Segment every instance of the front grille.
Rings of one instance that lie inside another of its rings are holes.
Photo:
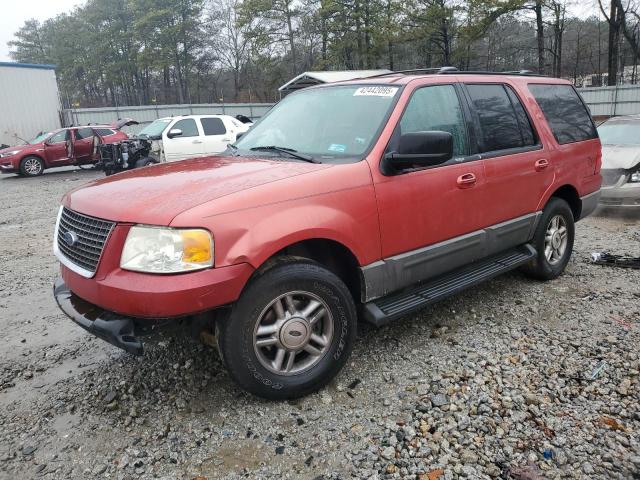
[[[625,171],[621,169],[601,169],[602,181],[602,187],[612,186],[618,183],[620,179],[625,173]]]
[[[106,241],[114,226],[114,222],[103,220],[77,213],[67,208],[63,208],[58,225],[58,231],[57,244],[60,251],[70,262],[94,274],[99,261]],[[69,243],[65,237],[70,237],[74,235],[75,242]]]

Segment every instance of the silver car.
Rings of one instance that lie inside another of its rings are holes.
[[[600,201],[601,205],[607,207],[619,207],[640,209],[640,115],[616,117],[609,119],[598,127],[598,131],[602,145],[602,187]]]

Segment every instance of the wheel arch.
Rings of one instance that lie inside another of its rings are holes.
[[[570,184],[565,184],[555,189],[546,199],[540,210],[546,205],[551,198],[559,198],[565,200],[569,205],[572,211],[575,221],[579,220],[582,212],[582,202],[576,188]]]
[[[363,282],[360,269],[360,263],[354,252],[343,243],[331,238],[321,237],[313,237],[293,242],[270,254],[257,268],[253,275],[259,275],[277,265],[281,264],[280,260],[307,259],[320,264],[339,277],[345,284],[351,293],[356,303],[360,301]]]

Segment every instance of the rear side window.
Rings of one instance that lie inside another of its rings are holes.
[[[482,151],[486,152],[503,150],[535,145],[535,138],[530,123],[522,105],[513,92],[509,92],[505,86],[493,84],[467,84],[467,88],[480,123]]]
[[[113,130],[104,128],[99,128],[94,131],[100,136],[107,136],[114,135],[115,133]]]
[[[91,128],[81,128],[77,130],[76,131],[76,139],[79,140],[88,138],[94,136],[93,129]]]
[[[220,118],[201,118],[201,123],[204,131],[204,135],[208,136],[213,135],[223,135],[227,132],[224,124]]]
[[[573,87],[569,85],[531,84],[529,88],[541,109],[559,145],[597,138],[597,131],[588,111]]]
[[[182,119],[175,123],[171,129],[171,130],[178,129],[182,131],[180,138],[199,136],[198,127],[197,129],[196,123],[194,119]]]

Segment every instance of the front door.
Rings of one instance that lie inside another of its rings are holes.
[[[52,167],[66,165],[70,164],[72,161],[70,157],[70,152],[72,152],[71,135],[70,130],[66,129],[58,132],[52,136],[46,141],[44,146],[46,159],[48,166]]]
[[[163,132],[163,144],[166,161],[173,161],[202,156],[203,152],[203,138],[195,119],[191,118],[185,118],[179,120]],[[180,130],[180,134],[171,138],[169,133],[176,130]]]
[[[385,290],[389,292],[453,269],[483,256],[485,239],[482,229],[487,225],[485,209],[486,201],[486,180],[483,161],[476,154],[468,136],[469,116],[463,109],[458,88],[451,84],[420,87],[414,91],[390,141],[387,151],[393,151],[395,143],[403,133],[426,131],[448,131],[454,136],[454,158],[443,164],[428,168],[386,176],[377,168],[372,167],[380,221],[382,256],[387,265],[388,278]]]
[[[212,155],[220,153],[224,151],[229,143],[233,142],[232,135],[227,130],[227,129],[221,118],[215,117],[204,117],[200,119],[204,136],[203,137],[203,155]]]

